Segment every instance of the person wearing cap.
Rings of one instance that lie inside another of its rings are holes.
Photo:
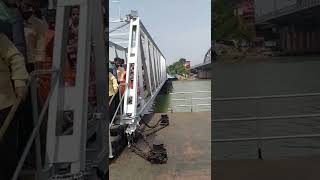
[[[109,63],[110,71],[116,79],[118,79],[117,72],[117,67],[116,66],[117,62],[117,58],[115,58],[114,61]]]

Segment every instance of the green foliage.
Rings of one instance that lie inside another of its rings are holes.
[[[236,19],[238,18],[234,16],[234,10],[236,6],[236,4],[242,1],[243,0],[215,0],[214,3],[213,14],[214,12],[213,23],[214,35],[214,39],[218,40],[229,39],[234,39],[240,41],[242,40],[251,41],[254,36],[254,27],[249,25],[238,23],[240,22]]]
[[[167,72],[171,75],[175,74],[182,75],[189,73],[187,72],[189,71],[185,68],[184,64],[186,63],[186,59],[184,58],[180,58],[178,61],[167,67]]]

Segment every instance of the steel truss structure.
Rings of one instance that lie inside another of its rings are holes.
[[[210,63],[211,63],[211,55],[212,51],[211,53],[212,48],[210,48],[205,55],[204,59],[203,64]]]
[[[64,85],[63,75],[60,75],[55,85],[53,85],[53,93],[49,105],[47,131],[46,153],[47,157],[46,164],[51,171],[45,179],[99,179],[96,172],[99,171],[104,174],[108,168],[108,140],[107,136],[108,132],[107,109],[107,78],[106,54],[105,49],[102,5],[101,0],[57,0],[56,30],[54,44],[53,68],[63,70],[66,62],[66,53],[68,36],[69,16],[71,8],[75,6],[80,8],[79,20],[77,56],[75,86],[69,87]],[[89,83],[95,83],[96,89],[97,103],[96,107],[90,109],[88,101],[89,87]],[[94,58],[95,70],[95,82],[90,82],[89,78],[91,54]],[[72,125],[66,130],[64,127],[66,120]]]
[[[163,86],[167,79],[166,66],[166,59],[149,33],[141,21],[139,17],[132,17],[130,21],[129,41],[128,48],[128,54],[126,83],[128,84],[125,93],[123,108],[124,112],[120,122],[128,126],[125,132],[130,135],[135,132],[143,115],[149,112],[155,98]]]
[[[51,89],[45,107],[41,111],[39,121],[37,117],[37,105],[33,103],[35,117],[34,121],[37,125],[34,129],[12,180],[18,179],[22,166],[34,140],[37,145],[37,179],[42,180],[54,179],[59,180],[91,180],[104,179],[108,169],[108,161],[109,147],[112,151],[110,140],[110,128],[113,123],[108,121],[109,114],[107,105],[108,67],[105,38],[105,33],[103,23],[104,19],[101,0],[57,0],[56,4],[52,3],[56,9],[56,21],[52,69],[58,72],[51,84]],[[117,106],[122,106],[120,124],[125,125],[127,135],[135,132],[143,115],[148,112],[155,98],[167,79],[165,58],[156,44],[137,16],[127,16],[131,18],[126,22],[130,25],[128,49],[109,41],[109,49],[113,49],[117,58],[121,52],[127,61],[126,91],[123,97],[123,103]],[[75,86],[66,86],[64,72],[67,56],[68,35],[70,14],[73,7],[79,7],[79,20],[75,82]],[[45,113],[48,108],[46,147],[46,158],[44,163],[41,162],[39,140],[37,134]],[[89,102],[89,88],[93,83],[95,87],[96,103]],[[94,73],[90,70],[94,64]],[[36,96],[36,89],[32,94]],[[94,81],[90,78],[94,76]]]
[[[127,51],[128,53],[127,48],[126,48],[115,43],[111,41],[110,40],[108,45],[109,47],[109,61],[112,61],[114,58],[119,57],[125,60],[125,64],[127,61],[127,54],[128,56]]]

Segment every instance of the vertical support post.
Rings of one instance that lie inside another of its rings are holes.
[[[138,97],[137,96],[139,77],[138,75],[142,68],[138,66],[139,62],[138,52],[140,48],[139,49],[140,41],[140,22],[139,18],[135,18],[137,19],[131,19],[130,26],[129,44],[128,49],[128,56],[127,71],[128,73],[126,77],[126,81],[129,85],[129,86],[125,95],[124,104],[124,112],[125,114],[130,113],[132,118],[134,118],[136,114],[137,110]],[[133,77],[133,81],[132,83],[132,79]],[[139,85],[142,86],[142,84]]]
[[[143,74],[143,68],[142,70],[144,60],[142,54],[143,56],[143,49],[141,37],[141,29],[139,28],[139,33],[137,33],[137,38],[136,36],[137,44],[137,64],[138,76],[139,90],[140,94],[139,94],[137,99],[139,104],[140,104],[140,107],[143,107],[145,103],[145,99],[144,84],[144,77],[146,73],[146,66],[144,70],[145,71]],[[140,21],[139,23],[139,27],[140,27]]]
[[[59,74],[57,78],[57,83],[51,84],[51,88],[53,88],[53,91],[48,110],[48,114],[47,133],[46,145],[47,161],[46,159],[47,164],[52,165],[55,161],[56,148],[57,140],[55,131],[57,127],[56,126],[56,120],[62,118],[62,115],[64,103],[63,104],[64,98],[64,90],[63,85],[64,87],[63,75]],[[56,28],[54,42],[54,49],[52,67],[60,70],[65,68],[64,67],[66,56],[68,33],[63,33],[67,31],[68,25],[68,14],[70,14],[70,8],[66,8],[62,6],[58,6],[56,16]]]
[[[148,46],[148,39],[146,35],[144,34],[143,33],[144,40],[144,44],[143,49],[145,50],[144,53],[146,68],[148,76],[148,81],[150,94],[152,97],[153,93],[153,89],[151,80],[152,76],[152,71],[150,58],[150,54]]]
[[[121,103],[122,96],[120,88],[124,85],[120,85],[119,88],[119,94],[118,92],[119,96],[119,102],[120,100],[119,104],[120,103],[120,107],[119,106],[120,112],[121,116],[123,113],[123,105],[121,105],[122,104],[124,103],[122,101]]]
[[[157,58],[157,54],[156,49],[153,45],[152,50],[153,48],[153,58],[155,67],[155,71],[156,83],[156,87],[157,89],[159,85],[158,72]]]
[[[255,107],[256,105],[256,117],[257,115],[256,124],[256,132],[258,140],[257,143],[258,158],[261,160],[263,159],[262,154],[262,145],[261,134],[260,113],[259,100],[256,100]]]
[[[71,6],[79,6],[80,10],[79,19],[78,44],[75,85],[74,87],[67,87],[64,85],[63,76],[60,76],[57,83],[53,88],[53,94],[49,106],[47,141],[47,148],[48,162],[49,166],[56,165],[58,168],[61,163],[65,163],[69,164],[70,170],[68,173],[75,174],[86,170],[86,155],[88,104],[89,81],[91,46],[91,10],[93,2],[89,0],[77,1],[72,1],[58,0],[57,11],[57,18],[54,46],[53,67],[57,69],[64,69],[64,65],[66,60],[66,49],[68,39],[66,36],[68,31],[70,10]],[[64,122],[64,111],[72,112],[73,116],[72,123],[72,133],[68,135],[58,131],[63,126],[59,122]]]
[[[155,68],[154,57],[153,46],[151,45],[150,47],[150,43],[148,40],[148,48],[149,54],[150,64],[152,69],[150,70],[152,70],[153,84],[153,92],[152,90],[153,94],[155,89],[156,91],[157,86],[156,83],[157,85],[156,81],[157,83],[156,78]]]
[[[193,111],[193,104],[192,100],[193,96],[193,93],[189,93],[191,94],[191,99],[190,97],[191,103],[190,101],[191,105],[190,103],[191,111],[192,113]]]
[[[112,148],[111,137],[110,130],[108,130],[108,139],[109,153],[109,158],[113,158]],[[109,125],[108,126],[109,128]]]
[[[38,112],[37,93],[37,83],[36,79],[33,79],[31,83],[31,95],[32,101],[33,117],[33,121],[35,127],[38,122],[39,118]],[[43,177],[41,177],[42,166],[41,153],[41,149],[39,132],[38,130],[35,140],[35,144],[36,162],[36,179],[39,180]]]

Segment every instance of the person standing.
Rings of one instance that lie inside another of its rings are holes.
[[[116,107],[117,103],[116,105],[115,100],[114,98],[111,102],[112,97],[117,95],[118,89],[118,85],[117,80],[113,75],[110,71],[109,74],[109,102],[111,101],[110,106],[110,122],[115,112]]]
[[[24,99],[28,90],[26,86],[29,76],[25,66],[23,55],[19,51],[9,39],[7,36],[0,32],[0,126],[1,128],[11,108],[14,104],[18,97]],[[0,140],[0,179],[11,179],[18,162],[17,151],[17,146],[16,137],[17,133],[15,132],[17,120],[16,119],[17,113],[14,118],[11,122],[2,140]]]
[[[125,88],[126,76],[126,72],[124,66],[124,59],[120,59],[118,66],[117,64],[118,70],[117,69],[118,73],[118,81],[120,85],[120,91],[121,95],[123,95],[126,87]]]

